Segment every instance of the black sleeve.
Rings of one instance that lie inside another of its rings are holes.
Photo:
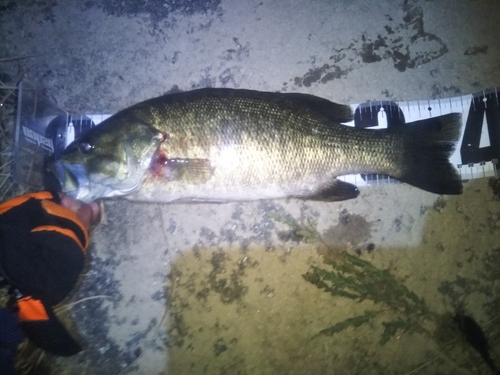
[[[56,203],[59,199],[49,192],[40,192],[17,197],[0,205],[0,273],[10,284],[20,290],[22,294],[32,296],[53,305],[58,303],[65,298],[75,285],[84,266],[86,249],[88,240],[88,232],[74,212]]]

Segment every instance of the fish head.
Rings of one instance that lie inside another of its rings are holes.
[[[72,197],[87,203],[106,198],[127,195],[139,189],[147,173],[152,159],[161,142],[165,139],[163,134],[150,125],[139,121],[131,121],[124,119],[115,119],[111,117],[70,144],[61,157],[48,167],[48,173],[57,180],[60,189]]]

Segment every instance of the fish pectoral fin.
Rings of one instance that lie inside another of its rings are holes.
[[[356,198],[359,194],[359,189],[355,185],[336,179],[335,178],[332,182],[326,183],[320,186],[316,191],[309,195],[298,197],[304,199],[329,202],[345,200]]]

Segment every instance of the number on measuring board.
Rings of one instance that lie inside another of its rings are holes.
[[[460,149],[462,164],[478,163],[497,159],[500,160],[500,107],[496,93],[478,96],[474,95],[470,106]],[[481,148],[481,136],[484,124],[487,128],[487,134],[489,138],[489,144]]]

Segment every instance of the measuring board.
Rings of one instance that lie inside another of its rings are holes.
[[[462,113],[462,128],[460,140],[454,153],[450,158],[451,163],[458,169],[462,180],[499,176],[500,144],[500,109],[499,86],[471,94],[444,99],[411,101],[371,101],[360,104],[351,105],[354,113],[354,120],[345,124],[349,126],[377,129],[405,126],[412,122],[451,113]],[[14,164],[14,178],[19,184],[43,190],[43,178],[44,164],[47,158],[57,158],[72,141],[79,138],[87,131],[112,115],[108,114],[72,114],[62,110],[37,90],[25,89],[20,85],[18,91],[18,107],[15,137]],[[374,174],[342,176],[338,178],[359,186],[365,186],[400,182],[388,176]]]

